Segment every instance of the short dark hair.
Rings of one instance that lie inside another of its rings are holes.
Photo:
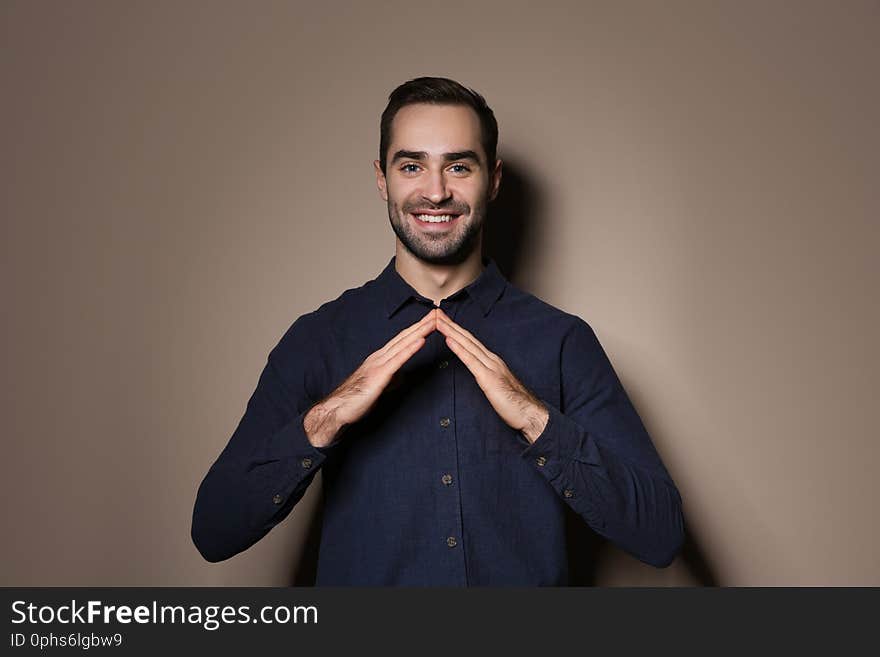
[[[419,77],[403,83],[391,92],[388,103],[382,114],[380,122],[380,135],[379,158],[382,174],[386,174],[386,159],[391,140],[391,124],[398,111],[406,105],[421,103],[444,105],[462,105],[471,107],[477,114],[481,127],[481,142],[487,157],[487,164],[490,174],[495,162],[498,137],[498,127],[493,111],[487,104],[483,96],[453,80],[441,77]]]

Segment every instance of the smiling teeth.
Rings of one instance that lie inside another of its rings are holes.
[[[443,222],[447,222],[452,219],[452,215],[440,215],[436,216],[424,214],[419,214],[421,215],[416,215],[418,219],[422,221],[434,223]]]

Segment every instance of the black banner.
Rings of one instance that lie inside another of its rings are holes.
[[[872,645],[870,629],[880,600],[877,588],[690,588],[444,589],[240,588],[4,588],[6,630],[4,654],[99,652],[103,654],[175,654],[190,650],[203,654],[245,654],[267,650],[337,650],[397,648],[419,651],[426,649],[468,654],[475,651],[530,653],[602,649],[618,654],[673,649],[694,652],[802,647],[817,650],[863,649]]]

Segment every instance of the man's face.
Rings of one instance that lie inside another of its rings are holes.
[[[385,176],[381,171],[378,159],[374,163],[379,191],[387,204],[390,222],[399,240],[416,258],[432,264],[456,264],[462,262],[480,243],[481,231],[489,203],[497,194],[501,176],[501,160],[497,161],[490,171],[482,145],[479,118],[469,106],[414,104],[401,108],[393,119]]]

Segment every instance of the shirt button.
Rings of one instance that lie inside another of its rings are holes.
[[[303,468],[308,469],[311,467],[312,463],[312,459],[307,457],[302,459],[301,464]]]
[[[457,541],[455,537],[451,536],[446,539],[446,541],[448,546],[450,547],[454,547],[457,545]]]
[[[572,489],[564,489],[563,493],[564,497],[569,498],[573,497],[574,493]]]
[[[446,428],[444,427],[448,427],[450,423],[450,419],[448,417],[444,417],[440,419],[440,426]]]
[[[539,456],[536,460],[536,464],[539,466],[544,466],[546,463],[546,458],[543,456]]]
[[[283,500],[282,496],[278,494],[275,494],[272,499],[273,503],[277,505],[280,504]]]
[[[442,369],[446,368],[448,365],[448,361],[446,360],[444,360],[439,363],[439,368]]]
[[[441,480],[445,485],[451,485],[453,479],[451,475],[447,473],[442,475]]]

